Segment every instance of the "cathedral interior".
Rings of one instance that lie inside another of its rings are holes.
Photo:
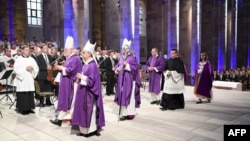
[[[151,104],[152,95],[148,90],[149,86],[148,79],[141,79],[140,95],[141,99],[141,106],[136,109],[136,118],[133,120],[119,121],[121,108],[114,101],[115,94],[110,95],[103,89],[108,87],[102,84],[102,92],[106,124],[100,136],[94,136],[90,138],[84,138],[77,135],[78,131],[72,127],[72,119],[63,122],[61,127],[51,124],[50,120],[58,116],[56,95],[52,99],[54,103],[49,106],[41,106],[37,105],[33,112],[28,115],[19,114],[15,108],[17,98],[13,90],[9,92],[0,90],[0,140],[5,141],[72,141],[76,140],[101,141],[200,141],[220,141],[225,140],[225,125],[241,125],[248,128],[247,137],[249,141],[250,110],[250,14],[250,0],[0,0],[0,57],[3,46],[1,43],[7,43],[56,42],[58,48],[64,49],[66,37],[72,36],[74,40],[74,48],[83,48],[89,39],[97,48],[120,51],[125,38],[132,41],[131,49],[135,54],[136,58],[141,65],[145,64],[151,55],[152,48],[157,48],[160,55],[169,60],[171,49],[177,49],[185,65],[188,76],[184,89],[185,105],[184,109],[162,111],[158,104]],[[197,70],[197,66],[202,52],[206,52],[213,69],[219,72],[228,72],[224,70],[247,72],[243,75],[249,80],[240,81],[224,82],[219,85],[213,85],[211,92],[211,101],[204,102],[197,105],[197,98],[194,94],[194,75]],[[0,84],[6,82],[7,87],[7,80],[0,79]],[[24,57],[29,58],[29,54]],[[235,126],[236,130],[240,126]]]
[[[247,0],[83,0],[24,0],[20,1],[14,0],[0,0],[0,40],[7,40],[11,42],[18,40],[26,42],[34,40],[49,41],[53,40],[57,42],[59,47],[63,49],[65,38],[69,35],[74,36],[75,48],[83,46],[89,38],[91,42],[95,43],[103,49],[113,49],[119,51],[124,37],[133,41],[132,50],[134,50],[138,60],[141,64],[145,63],[150,54],[152,48],[155,47],[159,49],[160,55],[165,55],[170,56],[170,49],[177,48],[190,74],[194,73],[201,52],[207,52],[210,61],[214,69],[219,71],[227,69],[232,69],[239,68],[243,66],[250,66],[250,2]]]

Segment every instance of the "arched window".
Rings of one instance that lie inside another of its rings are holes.
[[[139,12],[140,16],[139,14],[140,23],[140,27],[139,25],[140,29],[139,32],[140,36],[146,36],[146,7],[143,1],[140,1],[140,8]]]
[[[37,26],[42,26],[42,0],[27,0],[27,13],[28,25]]]

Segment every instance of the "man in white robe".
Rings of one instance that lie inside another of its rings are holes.
[[[183,62],[178,56],[178,52],[176,49],[172,49],[171,52],[171,59],[167,60],[164,73],[165,77],[165,81],[163,91],[163,93],[160,106],[161,105],[163,107],[159,108],[163,111],[168,110],[173,110],[177,109],[184,108],[185,105],[183,93],[184,91],[185,72],[185,68]]]
[[[30,52],[30,50],[28,46],[24,46],[22,49],[22,56],[18,57],[15,62],[14,65],[14,73],[16,74],[15,83],[14,85],[16,86],[16,107],[18,112],[24,115],[26,115],[30,113],[36,113],[31,109],[33,109],[35,108],[34,95],[35,88],[34,83],[34,79],[37,75],[39,70],[38,66],[36,62],[33,58],[29,56]]]

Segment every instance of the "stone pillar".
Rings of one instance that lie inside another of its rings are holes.
[[[75,16],[73,10],[72,0],[64,0],[64,44],[67,37],[68,36],[73,36],[76,41],[75,30],[75,19],[74,21]],[[76,47],[76,44],[75,45]]]
[[[226,65],[226,54],[225,37],[225,5],[225,0],[220,0],[222,1],[217,1],[214,6],[217,13],[216,15],[215,13],[215,20],[214,20],[217,27],[216,32],[217,32],[216,34],[218,35],[217,44],[218,56],[218,69],[220,70],[224,69],[228,69]],[[207,48],[208,50],[210,49],[208,48]],[[214,61],[216,61],[215,59]]]
[[[132,41],[131,50],[133,50],[135,53],[136,57],[139,63],[140,57],[140,50],[139,25],[139,1],[133,0],[120,0],[120,46],[121,48],[124,39],[127,38],[127,39]],[[132,9],[131,4],[135,5],[134,6],[134,8]],[[133,9],[134,14],[133,15],[132,11]]]
[[[177,22],[176,17],[177,19],[176,12],[176,1],[178,0],[170,0],[172,1],[168,1],[168,12],[167,10],[168,14],[168,56],[170,56],[170,53],[171,49],[175,48],[178,49],[179,47],[179,43],[177,41],[177,27],[176,29]]]
[[[93,17],[92,16],[93,22],[93,26],[92,24],[93,32],[92,30],[93,34],[93,39],[96,41],[97,45],[98,46],[99,46],[103,49],[104,49],[106,45],[105,44],[105,32],[104,28],[105,24],[105,1],[103,0],[92,0],[92,1],[94,8],[92,9]],[[112,6],[115,7],[115,5]],[[108,47],[107,47],[108,49],[110,48]]]
[[[73,36],[74,40],[74,44],[75,48],[79,47],[83,47],[89,38],[89,14],[89,0],[83,0],[85,1],[79,0],[64,0],[64,41],[68,35]]]
[[[89,38],[90,40],[88,33],[89,35],[89,20],[90,22],[89,13],[89,9],[90,3],[89,5],[90,1],[88,0],[83,0],[85,1],[79,0],[78,0],[77,5],[78,3],[78,9],[76,26],[77,30],[78,43],[78,47],[82,47],[82,49],[88,40]]]
[[[139,28],[140,21],[139,16],[140,18],[139,12],[140,8],[139,10],[140,6],[140,1],[138,0],[134,0],[135,4],[134,2],[134,11],[135,9],[134,14],[134,36],[133,43],[133,47],[132,47],[135,52],[135,54],[137,58],[138,63],[140,63],[140,37],[139,30],[140,26]]]
[[[1,4],[0,9],[0,26],[1,30],[0,28],[1,33],[0,31],[1,34],[0,37],[1,35],[0,39],[4,40],[5,39],[9,39],[9,19],[8,12],[9,14],[8,9],[8,1],[0,1],[0,6]]]
[[[130,1],[131,0],[120,0],[120,46],[121,48],[124,39],[127,38],[128,40],[132,40],[132,35],[131,18]]]
[[[64,44],[63,35],[63,20],[64,16],[63,11],[63,4],[61,0],[55,1],[47,0],[43,0],[43,37],[48,40],[52,40],[58,43],[58,47],[64,47],[63,44]]]
[[[230,12],[231,16],[230,14],[230,24],[227,26],[230,26],[230,33],[229,37],[230,43],[228,47],[230,51],[229,59],[230,61],[230,68],[234,68],[238,67],[236,65],[237,55],[236,57],[237,47],[237,41],[235,37],[236,35],[237,37],[237,33],[235,32],[237,23],[236,25],[235,19],[236,15],[235,0],[229,0],[228,3],[229,1]]]
[[[200,29],[201,23],[201,2],[199,3],[196,2],[199,0],[192,0],[192,21],[191,19],[192,26],[191,37],[192,35],[191,43],[192,41],[190,48],[191,52],[190,53],[190,72],[193,76],[194,75],[197,69],[197,64],[199,61],[199,57],[201,45],[201,27]],[[193,79],[190,77],[189,76],[190,80],[189,82],[192,84],[194,84],[194,79]]]
[[[14,3],[14,10],[13,8],[15,17],[14,20],[14,28],[15,26],[14,30],[15,36],[13,36],[21,42],[25,35],[25,26],[27,22],[26,22],[27,20],[25,12],[26,14],[26,4],[22,1],[18,1],[14,0],[13,3],[14,1],[13,5]]]
[[[248,50],[247,52],[248,56],[247,54],[247,59],[248,63],[247,61],[247,66],[250,67],[250,28],[248,25],[247,30],[247,34],[248,32],[247,37],[248,41],[247,50]],[[248,11],[248,14],[245,16],[247,16],[246,21],[247,23],[245,24],[250,25],[250,15]],[[248,9],[250,9],[250,3],[247,4]]]
[[[151,57],[151,49],[154,47],[158,48],[159,52],[163,53],[161,54],[165,54],[167,53],[168,45],[167,46],[168,38],[168,32],[167,34],[168,28],[168,12],[167,14],[168,8],[168,4],[163,4],[162,1],[154,1],[148,0],[147,3],[147,8],[146,12],[147,16],[146,20],[147,24],[147,59],[150,55]],[[159,8],[154,8],[157,7]]]
[[[232,46],[233,42],[232,38],[233,40],[232,36],[234,27],[233,28],[233,24],[234,18],[233,13],[234,9],[233,11],[233,5],[234,1],[233,3],[234,0],[228,0],[227,7],[228,7],[227,11],[228,9],[227,16],[227,35],[226,50],[226,66],[230,68],[231,68],[231,58]]]
[[[10,43],[14,41],[14,18],[13,7],[14,9],[13,4],[13,0],[8,0],[8,13],[9,19],[8,17],[9,23],[9,39]]]
[[[114,49],[118,51],[119,53],[120,49],[120,18],[121,20],[119,11],[120,9],[117,5],[117,4],[116,0],[106,0],[105,3],[105,38],[106,45],[108,48],[109,49]]]
[[[237,51],[236,55],[237,57],[236,64],[237,62],[237,67],[247,66],[248,65],[248,61],[249,57],[250,56],[248,52],[249,50],[249,38],[248,38],[250,33],[249,30],[249,26],[250,26],[249,22],[250,16],[250,5],[249,1],[245,0],[238,0],[238,17],[237,22],[238,20],[237,27],[237,33],[239,33],[235,36],[237,36]]]
[[[201,1],[201,52],[207,52],[209,59],[211,63],[215,69],[221,70],[223,68],[219,68],[218,63],[218,48],[220,47],[219,44],[219,35],[218,33],[220,28],[219,23],[220,25],[220,18],[219,7],[222,5],[220,1],[211,0],[207,0],[205,1],[201,0],[200,3]]]
[[[184,1],[180,0],[179,9],[180,9],[179,14],[180,12],[179,17],[179,52],[183,61],[186,66],[187,73],[191,72],[190,71],[191,61],[191,50],[193,49],[192,46],[192,9],[192,0],[186,0]],[[195,48],[194,49],[195,51]]]

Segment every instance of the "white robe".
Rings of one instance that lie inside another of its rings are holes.
[[[125,116],[132,115],[136,115],[135,100],[135,87],[136,83],[134,80],[133,82],[131,96],[130,100],[130,104],[127,106],[121,106],[121,113],[120,117]],[[126,66],[125,64],[124,70],[131,71],[130,66],[128,63]]]
[[[164,74],[165,78],[164,89],[163,88],[163,93],[172,94],[180,94],[184,92],[184,75],[175,71],[169,71],[171,72],[171,76],[168,77],[167,74],[168,71],[167,70]]]
[[[16,60],[14,64],[14,72],[16,75],[14,82],[14,86],[16,86],[16,91],[19,92],[35,91],[34,80],[34,79],[37,75],[39,70],[39,68],[36,62],[32,57],[24,58],[23,56],[19,56]],[[27,65],[28,66],[32,66],[33,68],[34,69],[30,72],[26,70]]]

